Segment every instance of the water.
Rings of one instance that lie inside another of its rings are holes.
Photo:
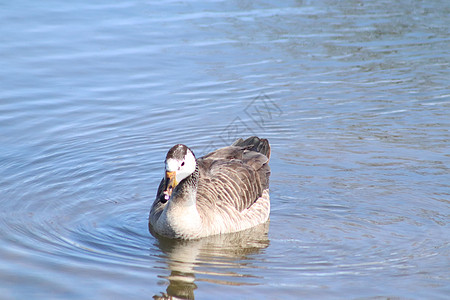
[[[120,1],[36,2],[18,1],[1,4],[0,23],[0,291],[1,299],[138,299],[169,295],[202,299],[226,298],[233,299],[387,299],[447,299],[450,292],[449,206],[450,202],[449,141],[450,90],[449,23],[450,7],[446,1],[411,2],[407,1],[282,1],[251,2],[243,1]],[[271,220],[268,226],[243,233],[190,242],[174,242],[152,238],[147,229],[147,216],[162,174],[165,154],[174,143],[186,143],[198,156],[238,138],[255,134],[269,139],[272,145]]]

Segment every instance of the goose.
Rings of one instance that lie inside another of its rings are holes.
[[[182,144],[175,145],[168,151],[165,161],[165,174],[158,187],[156,198],[151,208],[149,216],[149,231],[154,234],[174,239],[196,239],[208,236],[241,231],[266,222],[269,218],[270,208],[269,185],[270,168],[268,164],[270,157],[270,146],[268,140],[253,136],[244,140],[241,138],[235,141],[231,146],[223,147],[197,159],[191,149]]]

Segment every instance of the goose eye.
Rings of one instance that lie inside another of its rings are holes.
[[[184,160],[181,164],[181,166],[184,166],[185,163]]]

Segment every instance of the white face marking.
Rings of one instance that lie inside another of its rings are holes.
[[[178,183],[190,175],[195,171],[196,162],[195,158],[193,154],[190,150],[188,150],[183,160],[179,160],[172,158],[167,159],[165,163],[165,167],[166,171],[172,172],[175,171],[176,173],[176,180]]]
[[[166,171],[170,171],[170,172],[174,171],[178,171],[179,163],[179,161],[175,159],[170,158],[168,159],[167,159],[165,163],[165,167]]]

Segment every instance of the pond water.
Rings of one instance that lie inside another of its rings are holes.
[[[1,299],[137,299],[172,296],[202,299],[447,299],[450,294],[450,6],[448,1],[227,1],[96,1],[10,1],[1,5],[0,18],[0,290]],[[270,139],[272,148],[271,167],[271,223],[242,233],[185,242],[155,239],[147,230],[148,213],[163,171],[165,154],[175,143],[185,143],[199,156],[232,142],[235,138],[255,135]]]

